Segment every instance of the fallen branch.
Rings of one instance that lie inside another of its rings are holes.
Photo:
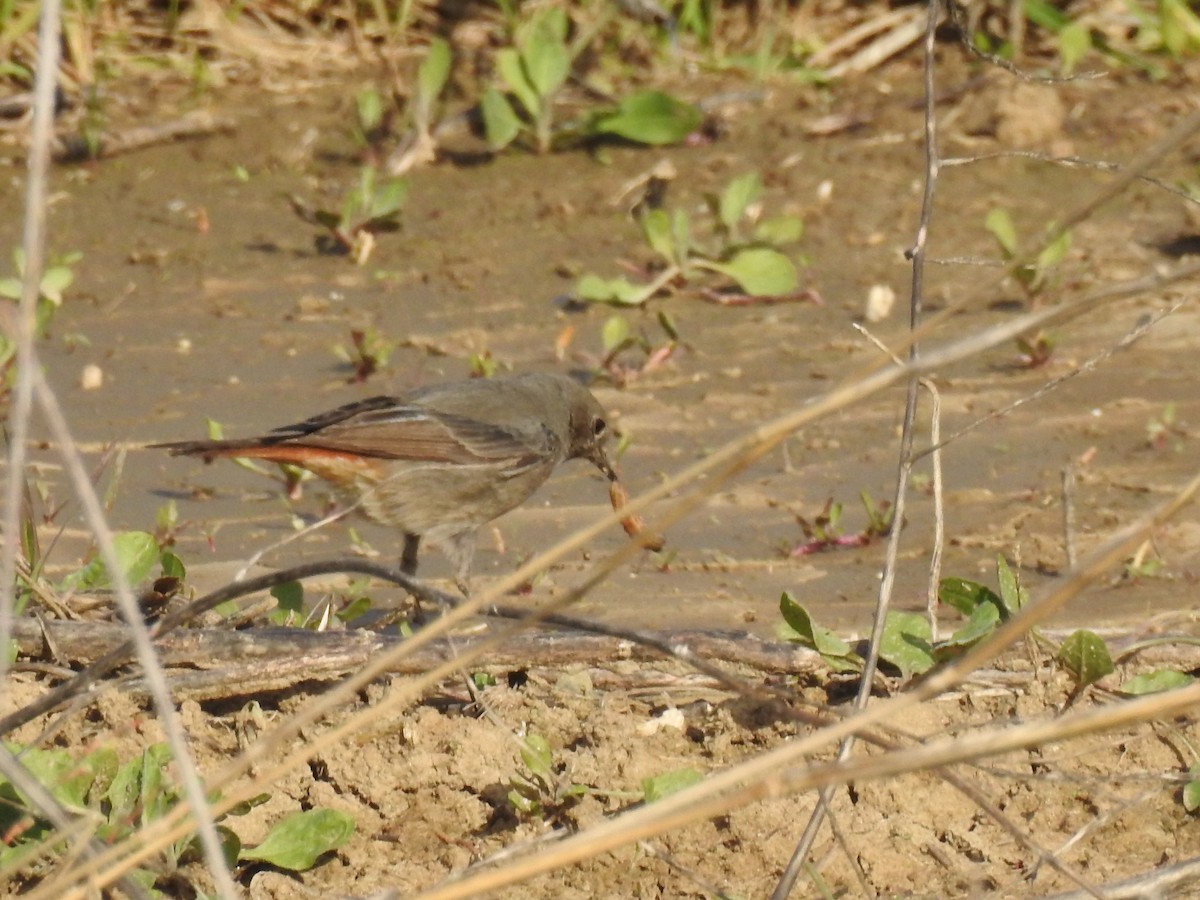
[[[76,162],[89,159],[102,159],[154,145],[221,132],[229,132],[235,129],[234,119],[216,116],[206,111],[198,110],[178,118],[152,125],[136,126],[120,131],[108,131],[91,140],[84,136],[56,137],[52,144],[52,157],[57,162]]]
[[[406,638],[367,631],[319,632],[296,628],[268,627],[245,630],[210,628],[173,630],[155,643],[176,698],[210,699],[246,696],[295,687],[306,683],[333,681],[360,667],[369,657],[402,643]],[[738,632],[650,632],[645,636],[660,647],[632,643],[624,637],[556,631],[525,632],[473,664],[475,668],[525,669],[536,667],[549,669],[624,661],[649,661],[665,657],[661,647],[686,647],[690,654],[712,662],[726,662],[764,673],[811,674],[825,670],[816,652]],[[40,658],[51,643],[61,662],[89,663],[124,644],[128,633],[124,624],[22,619],[13,624],[21,658]],[[395,674],[412,674],[427,671],[483,638],[455,637],[453,649],[443,641],[423,647],[388,670]],[[629,675],[630,684],[660,684],[662,673],[645,672],[645,679]],[[140,694],[143,689],[134,684],[132,691]]]

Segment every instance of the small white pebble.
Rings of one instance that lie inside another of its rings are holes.
[[[888,285],[875,284],[869,289],[864,316],[868,323],[877,323],[887,318],[891,313],[896,297],[894,290]]]
[[[231,385],[239,385],[241,382],[239,377],[235,375],[230,375],[227,380],[227,383]]]
[[[826,179],[818,184],[816,192],[817,199],[822,202],[826,202],[830,200],[832,196],[834,186],[832,180]]]
[[[181,338],[177,341],[176,348],[177,352],[184,354],[190,353],[193,345],[190,339],[185,337],[186,338]]]
[[[672,707],[661,713],[658,717],[645,721],[638,726],[638,730],[641,734],[649,736],[664,728],[673,728],[682,731],[686,724],[685,717],[679,709]]]
[[[103,386],[103,370],[98,366],[94,364],[88,364],[83,367],[80,380],[80,385],[83,390],[96,390]]]

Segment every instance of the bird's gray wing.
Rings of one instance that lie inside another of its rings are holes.
[[[502,465],[504,474],[515,475],[534,467],[557,462],[560,451],[557,438],[546,428],[526,433],[479,421],[463,416],[440,412],[393,398],[379,397],[345,406],[273,432],[280,442],[349,453],[381,459],[441,462],[454,465]]]

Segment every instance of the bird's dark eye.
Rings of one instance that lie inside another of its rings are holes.
[[[592,428],[594,438],[600,438],[605,434],[607,427],[606,422],[600,418],[593,419]]]

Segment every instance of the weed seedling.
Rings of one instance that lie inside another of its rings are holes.
[[[352,329],[350,347],[340,344],[334,345],[333,352],[342,362],[351,368],[352,374],[347,378],[347,382],[353,384],[361,384],[387,367],[391,356],[397,345],[394,341],[387,338],[372,325],[362,329]]]
[[[665,340],[655,343],[640,328],[636,332],[624,316],[614,315],[606,320],[601,331],[602,352],[598,357],[588,354],[579,354],[597,371],[618,387],[624,387],[634,380],[659,368],[672,358],[682,345],[674,320],[664,312],[659,311],[657,320],[665,334]]]
[[[1026,368],[1037,368],[1045,365],[1052,359],[1056,344],[1055,336],[1040,330],[1033,334],[1020,336],[1015,340],[1021,356],[1021,364]]]
[[[893,525],[894,515],[889,502],[877,504],[865,489],[859,495],[867,516],[867,524],[859,533],[846,535],[841,526],[842,504],[829,498],[819,515],[811,521],[801,516],[795,517],[807,540],[787,550],[790,557],[798,557],[844,547],[861,547],[889,534]]]
[[[571,60],[567,45],[568,18],[565,10],[557,7],[543,7],[517,29],[514,46],[502,48],[495,56],[496,67],[508,91],[509,97],[492,87],[483,93],[480,106],[486,137],[493,150],[504,149],[523,133],[530,134],[535,152],[546,153],[551,149],[554,98],[570,74]]]
[[[555,821],[563,817],[580,798],[590,792],[589,786],[569,782],[557,772],[548,742],[541,735],[529,734],[524,739],[520,754],[524,769],[510,778],[507,799],[516,811],[525,817]]]
[[[68,809],[88,811],[96,821],[96,837],[113,846],[129,840],[144,826],[161,819],[182,801],[182,792],[168,781],[172,755],[166,744],[154,744],[128,763],[121,764],[116,751],[105,746],[77,756],[66,750],[10,746],[38,781]],[[322,807],[290,814],[276,824],[261,843],[249,849],[230,825],[230,817],[243,815],[271,798],[264,793],[244,802],[223,816],[219,832],[230,863],[264,862],[295,873],[312,868],[323,855],[343,845],[354,832],[355,823],[348,814]],[[41,818],[15,785],[0,777],[0,830],[7,838],[0,850],[0,865],[11,871],[22,860],[46,849],[44,842],[54,840],[52,825]],[[198,838],[189,834],[167,847],[158,864],[134,870],[133,876],[146,890],[177,896],[182,865],[202,859]],[[188,884],[187,895],[197,895],[197,889]],[[40,877],[33,873],[29,876],[35,883]],[[28,868],[29,873],[41,871],[36,867]]]
[[[661,268],[648,283],[638,284],[623,278],[606,279],[586,273],[577,284],[575,294],[583,301],[630,305],[641,305],[672,283],[692,284],[719,297],[705,283],[705,273],[715,273],[736,284],[743,297],[774,298],[794,294],[799,283],[794,262],[778,248],[799,239],[803,231],[802,221],[792,215],[761,219],[763,184],[758,173],[748,173],[732,180],[720,193],[708,198],[712,219],[708,241],[697,240],[691,220],[686,212],[658,207],[638,209],[638,220],[645,242],[658,259]]]
[[[449,45],[442,38],[434,38],[418,69],[415,81],[415,89],[407,107],[408,123],[404,138],[389,158],[386,168],[391,175],[401,175],[412,169],[433,162],[437,153],[437,143],[433,133],[438,103],[447,83],[451,69],[452,57]]]
[[[81,253],[75,252],[51,259],[45,268],[39,285],[35,313],[35,338],[43,339],[47,336],[51,322],[63,302],[63,294],[74,280],[73,266],[83,257]],[[0,397],[7,394],[11,387],[17,345],[12,336],[6,333],[0,333]],[[0,279],[0,296],[16,302],[21,298],[25,261],[24,252],[19,248],[15,248],[12,255],[17,275]]]
[[[1050,276],[1069,250],[1071,241],[1069,232],[1064,232],[1043,249],[1032,264],[1012,265],[1009,273],[1021,288],[1028,303],[1037,303],[1047,287]],[[985,227],[993,236],[1004,260],[1011,263],[1020,255],[1019,242],[1015,226],[1009,213],[1001,208],[995,208],[988,213],[985,219]],[[1053,222],[1046,230],[1054,229]]]
[[[1151,419],[1146,426],[1146,445],[1155,450],[1164,450],[1171,442],[1171,438],[1176,438],[1172,448],[1178,452],[1182,450],[1182,440],[1187,434],[1186,430],[1177,422],[1177,406],[1173,401],[1165,405],[1161,414]]]
[[[376,169],[370,165],[360,168],[358,184],[346,193],[340,210],[314,209],[292,194],[288,198],[294,212],[304,221],[324,228],[328,233],[318,240],[318,249],[323,252],[348,254],[359,266],[365,264],[373,250],[377,234],[399,231],[400,227],[400,215],[407,197],[408,181],[403,177],[379,179]]]

